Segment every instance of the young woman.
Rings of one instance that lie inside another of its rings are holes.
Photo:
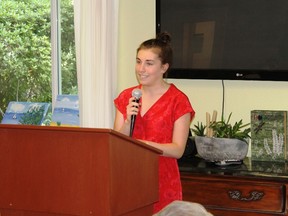
[[[159,33],[157,37],[143,42],[137,50],[136,63],[135,70],[139,85],[123,90],[114,101],[116,108],[116,113],[114,125],[114,130],[118,131],[126,135],[130,135],[131,120],[131,116],[136,116],[134,129],[132,137],[152,146],[162,150],[163,154],[159,159],[159,200],[154,207],[154,214],[170,203],[175,200],[182,200],[182,190],[179,171],[177,163],[177,159],[181,157],[184,151],[188,136],[190,125],[195,113],[189,101],[188,97],[173,84],[165,81],[164,77],[172,63],[173,54],[170,42],[172,37],[167,33]],[[142,95],[139,101],[132,95],[132,91],[137,88],[141,90]]]

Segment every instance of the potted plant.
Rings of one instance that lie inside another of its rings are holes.
[[[242,120],[233,124],[230,123],[230,119],[232,114],[231,112],[226,122],[223,116],[220,121],[216,121],[215,119],[212,121],[207,120],[205,125],[201,122],[196,124],[192,130],[195,136],[195,142],[197,150],[199,156],[206,160],[213,162],[220,165],[225,165],[233,163],[242,163],[243,159],[246,157],[248,150],[250,134],[250,123],[244,124]]]

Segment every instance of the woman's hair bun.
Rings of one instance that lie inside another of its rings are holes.
[[[162,43],[169,44],[171,42],[171,38],[170,34],[166,32],[161,32],[163,33],[158,33],[156,39],[162,42]]]

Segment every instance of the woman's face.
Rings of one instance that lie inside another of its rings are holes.
[[[142,49],[137,53],[135,69],[138,80],[142,85],[149,85],[162,81],[163,77],[163,75],[166,71],[167,70],[169,65],[167,64],[162,64],[161,59],[160,59],[156,49]]]

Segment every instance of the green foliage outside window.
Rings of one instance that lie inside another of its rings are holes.
[[[50,19],[51,15],[50,0],[27,0],[23,1],[13,0],[1,0],[0,3],[0,94],[0,110],[5,111],[10,101],[39,102],[51,102],[52,98],[51,80],[52,76],[51,69],[51,23]],[[63,94],[74,94],[77,92],[76,65],[75,55],[73,6],[71,0],[62,0],[61,5],[61,31],[63,36],[62,40],[61,59],[63,80],[62,87]],[[0,115],[0,122],[2,119],[2,115]]]
[[[61,57],[61,62],[62,84],[62,94],[78,94],[77,82],[76,59],[75,43],[74,22],[74,9],[72,4],[73,0],[61,0]]]

